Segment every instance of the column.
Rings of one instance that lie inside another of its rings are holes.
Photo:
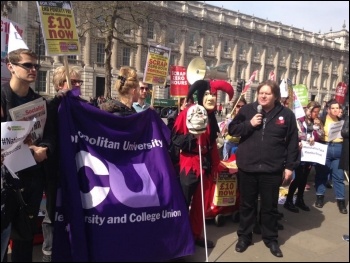
[[[218,41],[218,46],[216,51],[216,55],[217,61],[216,66],[220,65],[221,63],[221,57],[222,47],[222,43],[223,35],[221,34],[219,34]]]
[[[186,38],[187,28],[182,28],[181,31],[181,38],[180,51],[180,55],[179,64],[180,66],[184,66],[185,62],[185,57],[186,53],[185,55],[186,47]]]
[[[117,68],[118,66],[117,60],[118,56],[118,41],[115,39],[113,39],[113,43],[111,59],[111,65],[113,69],[113,71],[116,70],[120,70]]]

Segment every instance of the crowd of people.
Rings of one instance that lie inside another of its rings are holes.
[[[348,171],[348,113],[340,135],[330,134],[330,127],[341,120],[339,117],[341,105],[335,100],[330,100],[327,105],[326,114],[321,118],[321,106],[316,102],[310,102],[305,109],[305,116],[297,119],[292,111],[281,102],[280,88],[277,82],[269,80],[260,83],[257,89],[257,100],[248,104],[243,96],[234,101],[235,108],[227,117],[221,130],[215,116],[217,90],[228,93],[231,101],[233,94],[233,88],[228,82],[219,80],[199,80],[191,85],[186,99],[182,103],[181,109],[170,117],[171,145],[179,151],[176,162],[178,177],[184,197],[184,201],[189,209],[189,217],[195,244],[202,247],[213,248],[215,243],[203,237],[203,209],[200,196],[206,192],[218,175],[220,163],[220,156],[216,141],[220,132],[224,138],[223,160],[227,160],[235,153],[238,169],[238,185],[240,194],[238,240],[235,250],[242,253],[252,244],[253,229],[257,223],[261,230],[262,240],[275,257],[284,257],[278,243],[278,219],[281,215],[277,208],[280,186],[288,184],[289,190],[284,207],[292,212],[311,211],[303,197],[308,175],[313,165],[316,169],[315,186],[316,193],[315,206],[320,209],[323,207],[327,181],[330,175],[340,214],[347,214],[345,198],[344,170]],[[29,146],[37,163],[35,166],[18,172],[19,179],[14,182],[2,162],[1,185],[2,200],[1,241],[1,259],[6,261],[6,250],[10,237],[12,240],[12,262],[32,262],[33,241],[40,204],[44,191],[46,196],[46,213],[42,225],[44,241],[42,247],[43,261],[48,262],[52,260],[52,250],[57,190],[60,180],[58,137],[58,107],[63,97],[72,89],[79,90],[83,82],[78,68],[70,67],[68,73],[63,66],[55,69],[53,76],[53,84],[57,93],[53,99],[47,101],[47,117],[43,137],[34,141],[29,138],[25,141]],[[1,87],[1,122],[12,121],[8,110],[41,97],[28,86],[36,80],[38,72],[37,57],[32,50],[19,49],[9,53],[6,61],[12,79]],[[106,100],[102,97],[83,101],[117,116],[129,116],[152,108],[145,100],[149,89],[148,84],[139,79],[135,70],[129,67],[121,67],[115,85],[119,99]],[[16,211],[10,212],[4,197],[14,190],[20,190],[30,218],[32,230],[31,236],[27,240],[17,239],[11,236],[11,222],[17,215]],[[188,126],[188,111],[194,103],[193,95],[197,91],[198,105],[203,106],[207,112],[208,124],[202,131],[193,132]],[[301,161],[301,149],[306,143],[312,146],[316,141],[328,146],[325,165]],[[298,188],[298,192],[295,204],[292,197]],[[202,194],[199,180],[203,180],[204,189]],[[260,196],[260,212],[257,206]],[[220,115],[223,108],[218,108]]]

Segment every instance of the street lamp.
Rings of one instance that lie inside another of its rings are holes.
[[[200,45],[197,46],[197,51],[199,55],[200,57],[201,55],[202,50],[203,52],[203,47]]]

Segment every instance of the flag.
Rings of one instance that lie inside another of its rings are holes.
[[[8,53],[18,49],[29,49],[25,42],[24,41],[21,36],[17,31],[15,27],[11,22],[10,24],[9,40],[8,45]]]
[[[275,81],[275,74],[273,70],[269,73],[269,75],[268,79],[274,81]]]
[[[245,94],[250,87],[251,84],[253,83],[258,72],[258,70],[255,70],[252,74],[250,78],[244,88],[242,92],[242,94]]]
[[[122,117],[100,110],[78,99],[71,91],[61,101],[58,114],[60,141],[60,189],[57,199],[53,247],[53,261],[60,262],[75,261],[94,262],[164,262],[172,259],[194,254],[195,248],[193,236],[190,225],[188,210],[173,166],[168,151],[168,145],[170,141],[170,130],[154,110],[150,109],[133,115]]]
[[[284,79],[282,79],[280,85],[279,84],[280,89],[281,97],[284,98],[288,97],[289,93],[288,95],[288,86],[286,84],[286,80]]]

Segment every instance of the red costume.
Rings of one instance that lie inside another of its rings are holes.
[[[198,80],[190,88],[187,98],[192,97],[193,93],[197,91],[198,104],[204,106],[208,114],[208,124],[205,132],[201,134],[199,140],[192,134],[189,131],[186,125],[187,108],[182,111],[178,116],[175,123],[172,140],[175,145],[181,149],[180,156],[180,180],[183,192],[188,206],[191,207],[190,212],[190,218],[193,235],[196,241],[202,241],[203,221],[201,198],[200,173],[199,141],[201,145],[202,167],[204,196],[208,196],[210,189],[210,180],[212,181],[217,174],[220,158],[216,143],[217,133],[220,132],[215,116],[215,109],[207,109],[203,103],[203,98],[206,91],[210,92],[211,96],[216,96],[217,90],[222,90],[229,94],[230,100],[233,98],[233,88],[228,82],[219,80],[210,80],[212,81]],[[210,200],[205,200],[205,207],[210,206]],[[214,247],[209,245],[208,241],[208,247]],[[215,103],[216,106],[216,98]]]

